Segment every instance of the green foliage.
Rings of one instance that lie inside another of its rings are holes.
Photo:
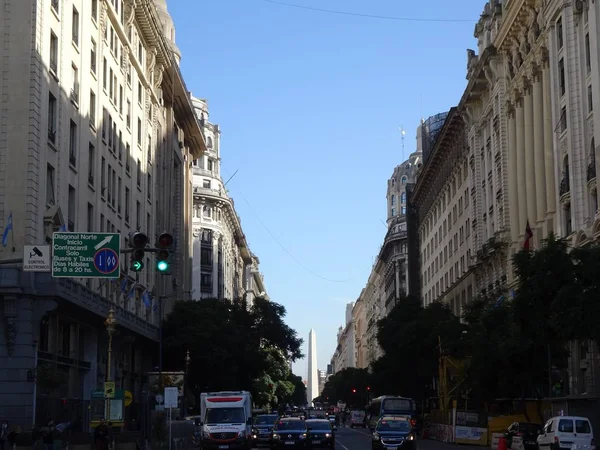
[[[376,394],[397,394],[423,400],[435,395],[431,381],[438,375],[439,345],[441,340],[445,354],[453,356],[461,356],[464,351],[463,332],[465,328],[446,306],[436,302],[423,309],[420,299],[410,296],[400,300],[388,316],[381,320],[378,325],[378,341],[384,355],[373,363],[373,388]]]
[[[279,381],[290,381],[287,359],[294,361],[302,356],[301,348],[302,342],[295,331],[285,324],[284,319],[286,312],[283,306],[258,297],[249,309],[246,303],[214,299],[207,299],[197,302],[178,302],[165,321],[163,327],[163,350],[165,370],[183,370],[186,351],[190,351],[191,359],[187,385],[197,393],[209,390],[224,390],[245,389],[251,391],[257,404],[263,406],[277,402],[277,390]],[[280,388],[280,393],[288,392]]]
[[[303,405],[307,403],[307,390],[305,385],[301,377],[294,374],[290,372],[288,376],[287,381],[291,383],[294,387],[293,391],[288,397],[284,397],[280,403],[282,404],[297,405],[295,406]]]
[[[341,370],[329,377],[318,400],[332,404],[342,401],[349,406],[364,406],[367,402],[367,397],[370,393],[366,389],[371,386],[372,379],[371,375],[367,369],[349,368]]]

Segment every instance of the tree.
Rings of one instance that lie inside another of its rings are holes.
[[[372,379],[371,375],[367,369],[351,368],[346,368],[337,372],[329,377],[318,400],[333,403],[341,401],[350,406],[363,406],[367,403],[368,389],[371,385]]]
[[[421,301],[417,297],[409,296],[400,300],[388,315],[379,322],[377,338],[384,355],[373,363],[373,389],[378,394],[393,394],[411,397],[417,400],[423,400],[436,395],[433,385],[433,379],[439,374],[439,344],[442,343],[445,354],[460,357],[464,355],[464,345],[462,341],[462,332],[466,329],[446,306],[436,302],[425,308],[421,307]]]
[[[290,372],[288,376],[288,381],[294,385],[294,391],[287,397],[283,399],[282,404],[287,404],[299,406],[307,403],[307,391],[306,386],[303,381],[301,377],[294,374]]]
[[[251,390],[257,404],[266,405],[277,401],[278,381],[286,381],[289,375],[288,360],[294,361],[302,356],[301,348],[302,342],[295,331],[285,324],[284,319],[286,311],[282,305],[257,298],[249,309],[246,303],[214,299],[206,299],[196,302],[178,302],[163,324],[165,370],[182,370],[187,349],[192,357],[190,365],[188,385],[197,391],[246,389]]]

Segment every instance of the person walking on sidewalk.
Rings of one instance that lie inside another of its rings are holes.
[[[5,444],[7,440],[8,436],[8,423],[5,419],[0,426],[0,450],[5,450]]]

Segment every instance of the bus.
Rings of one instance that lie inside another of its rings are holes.
[[[413,399],[405,397],[388,395],[384,395],[371,400],[367,408],[367,420],[368,426],[372,428],[375,427],[378,421],[382,416],[386,415],[401,416],[410,419],[412,426],[416,426],[416,418],[417,414],[416,409],[416,403]]]

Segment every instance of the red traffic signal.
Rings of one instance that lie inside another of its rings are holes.
[[[366,390],[369,391],[371,390],[370,386],[367,386]]]
[[[146,247],[148,243],[148,238],[146,234],[139,232],[134,232],[130,234],[130,239],[129,241],[130,247],[138,249],[142,249]]]
[[[158,238],[158,247],[163,249],[168,248],[172,246],[174,242],[174,239],[172,235],[167,233],[162,233]]]
[[[356,389],[354,387],[352,390],[353,393],[356,393]]]

